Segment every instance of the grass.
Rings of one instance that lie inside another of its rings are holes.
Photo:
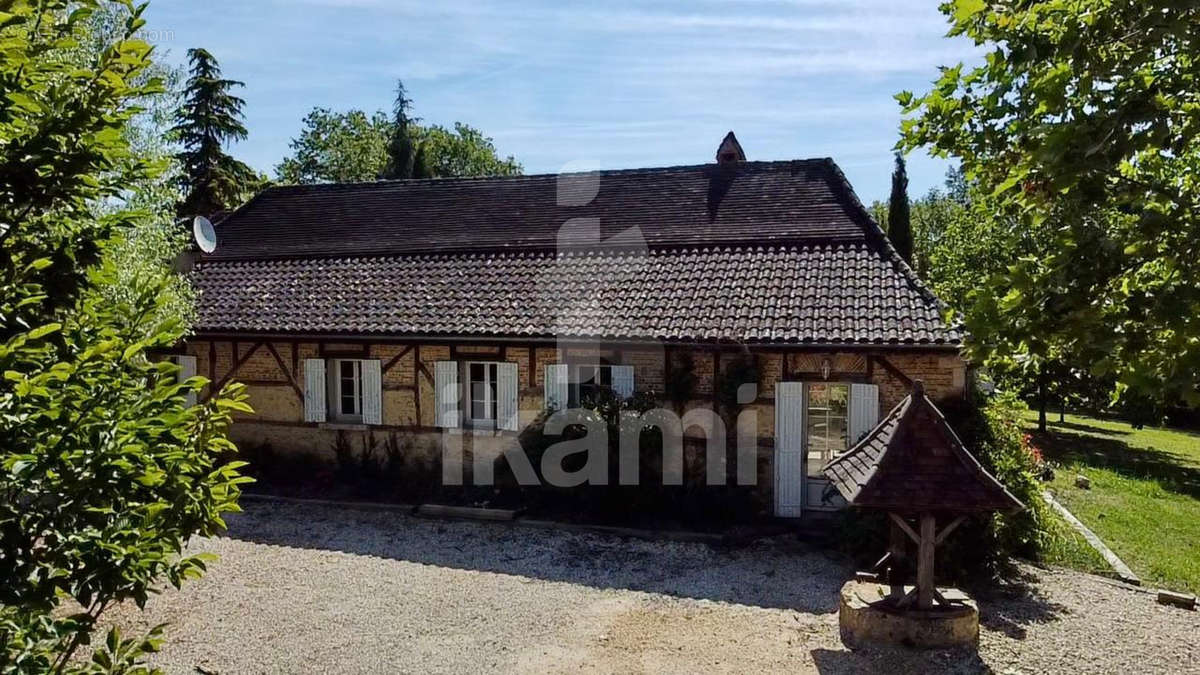
[[[1060,501],[1101,538],[1148,585],[1200,593],[1200,498],[1200,434],[1162,428],[1134,429],[1126,423],[1070,415],[1062,422],[1051,416],[1046,434],[1036,432],[1036,414],[1028,413],[1028,429],[1047,460],[1057,463],[1056,477],[1048,486]],[[1069,535],[1059,549],[1050,551],[1051,560],[1094,571],[1098,556],[1090,556],[1069,541]],[[1091,479],[1090,491],[1074,486],[1077,473]]]

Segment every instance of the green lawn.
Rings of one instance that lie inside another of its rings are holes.
[[[1161,428],[1132,429],[1128,424],[1067,414],[1065,422],[1057,422],[1057,413],[1051,416],[1047,433],[1036,433],[1036,413],[1028,414],[1029,431],[1047,459],[1058,464],[1056,478],[1049,486],[1056,497],[1095,533],[1142,578],[1144,584],[1200,593],[1200,434]],[[1095,566],[1095,558],[1071,554],[1063,561],[1087,568]],[[1093,481],[1090,491],[1075,487],[1075,475],[1083,474]]]

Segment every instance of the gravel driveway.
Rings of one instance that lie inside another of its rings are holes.
[[[701,544],[645,542],[500,524],[430,521],[390,513],[349,511],[323,507],[249,503],[245,513],[231,518],[228,537],[197,541],[193,548],[221,555],[205,578],[152,599],[144,614],[122,606],[113,617],[130,629],[169,621],[167,644],[155,662],[172,673],[345,672],[473,672],[483,670],[526,672],[874,672],[1200,672],[1200,613],[1158,606],[1152,596],[1119,588],[1104,580],[1072,572],[1038,570],[1029,595],[983,598],[983,627],[979,655],[954,651],[917,652],[886,649],[852,652],[843,648],[837,635],[836,592],[849,573],[838,561],[786,538],[723,552]]]

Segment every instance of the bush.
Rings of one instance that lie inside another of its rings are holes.
[[[939,551],[939,557],[947,562],[940,571],[956,576],[1001,576],[1011,572],[1011,559],[1017,557],[1033,560],[1041,560],[1050,533],[1047,526],[1049,514],[1038,478],[1041,468],[1041,455],[1022,428],[1022,413],[1028,409],[1013,393],[1000,392],[979,403],[971,403],[944,411],[966,446],[976,457],[984,468],[1001,482],[1027,508],[1015,514],[997,514],[974,518],[953,534]]]
[[[762,505],[753,486],[707,486],[702,470],[698,476],[688,473],[685,454],[684,480],[682,485],[663,485],[663,441],[661,431],[654,427],[643,428],[639,436],[638,455],[639,485],[619,485],[619,435],[621,415],[641,414],[658,406],[655,392],[638,391],[631,399],[623,401],[608,393],[581,403],[581,409],[593,411],[604,420],[608,431],[608,485],[582,485],[575,487],[556,487],[546,483],[540,473],[544,453],[557,442],[584,437],[586,431],[582,425],[567,426],[561,435],[546,434],[543,427],[553,411],[547,411],[522,431],[518,441],[542,484],[534,487],[520,486],[502,457],[496,473],[501,500],[533,510],[591,521],[669,527],[681,524],[690,527],[709,528],[750,521],[760,513]],[[565,458],[563,469],[572,473],[583,468],[587,457],[583,453]]]

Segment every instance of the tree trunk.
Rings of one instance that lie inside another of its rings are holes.
[[[1039,369],[1038,382],[1038,403],[1039,411],[1038,428],[1040,432],[1047,432],[1047,402],[1046,379],[1046,371],[1044,363]]]

